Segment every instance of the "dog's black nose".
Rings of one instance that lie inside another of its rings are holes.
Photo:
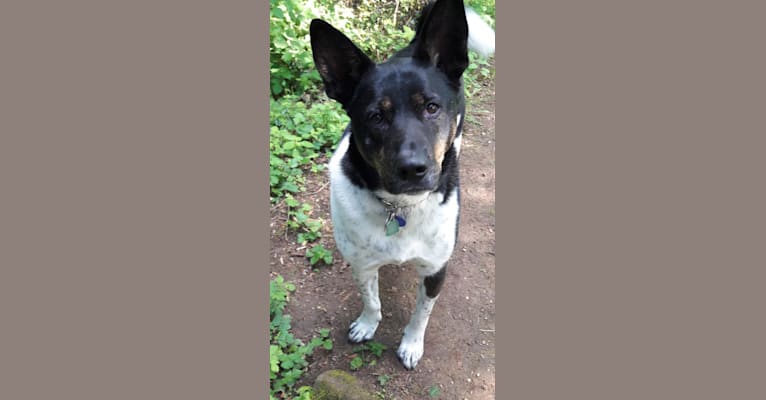
[[[411,182],[415,182],[419,181],[426,175],[427,171],[427,165],[419,160],[408,160],[400,164],[399,169],[399,176],[402,180]]]

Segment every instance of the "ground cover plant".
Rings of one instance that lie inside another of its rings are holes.
[[[294,388],[308,363],[308,359],[314,352],[316,348],[321,347],[327,350],[331,350],[333,345],[329,329],[319,329],[318,336],[314,337],[306,344],[291,333],[291,316],[283,313],[289,299],[289,293],[295,290],[295,286],[286,281],[279,275],[270,282],[270,346],[269,350],[270,358],[270,399],[293,398],[304,400],[310,400],[311,387],[305,386]]]

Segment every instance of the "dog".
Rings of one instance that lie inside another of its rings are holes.
[[[468,46],[485,55],[494,51],[494,31],[460,0],[440,0],[423,7],[412,41],[386,61],[376,64],[342,33],[323,20],[313,19],[310,25],[310,38],[315,65],[323,81],[326,95],[340,103],[351,120],[329,162],[331,217],[337,249],[351,268],[353,277],[361,292],[363,311],[348,329],[349,342],[358,343],[372,339],[382,317],[377,270],[384,265],[414,264],[420,277],[415,309],[405,330],[396,355],[407,370],[414,369],[423,355],[426,326],[445,279],[447,265],[457,241],[460,204],[459,173],[458,165],[465,108],[462,75],[469,63]]]

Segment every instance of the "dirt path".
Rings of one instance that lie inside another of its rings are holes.
[[[307,340],[320,328],[331,328],[335,346],[332,351],[317,350],[300,384],[311,385],[319,373],[328,369],[339,369],[351,372],[373,392],[377,392],[385,399],[405,400],[430,398],[449,399],[495,399],[495,206],[494,195],[495,173],[495,153],[494,82],[469,101],[461,153],[461,214],[458,245],[449,264],[446,282],[432,314],[426,335],[425,354],[414,371],[406,371],[396,358],[395,351],[415,303],[417,276],[413,268],[389,266],[380,270],[380,294],[384,317],[373,340],[388,347],[375,365],[366,365],[355,371],[351,371],[350,364],[355,346],[347,343],[346,336],[348,326],[361,309],[361,302],[350,271],[336,251],[333,266],[323,266],[314,271],[303,256],[305,250],[294,244],[294,236],[285,237],[283,226],[285,218],[284,210],[272,209],[271,272],[297,284],[286,311],[293,316],[293,330],[297,338]],[[326,172],[308,179],[306,192],[298,199],[314,205],[312,217],[327,220],[322,242],[326,247],[334,249],[330,228],[328,179]]]

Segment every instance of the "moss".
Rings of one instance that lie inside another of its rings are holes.
[[[318,376],[313,387],[312,399],[317,400],[375,400],[376,398],[370,393],[362,388],[360,382],[352,375],[344,371],[338,370],[330,370],[324,372]]]

